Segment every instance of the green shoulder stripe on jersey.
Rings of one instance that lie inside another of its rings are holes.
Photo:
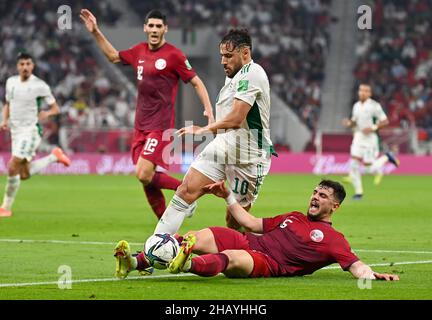
[[[242,74],[245,73],[249,72],[249,71],[251,64],[251,63],[244,65],[242,68],[240,73]]]

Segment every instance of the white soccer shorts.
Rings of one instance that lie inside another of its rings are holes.
[[[379,154],[379,148],[377,144],[368,144],[370,145],[362,144],[352,144],[351,147],[351,155],[352,157],[361,158],[364,164],[371,164],[375,161]]]
[[[36,154],[36,150],[41,142],[41,137],[38,132],[37,127],[35,130],[31,130],[15,132],[11,134],[12,140],[12,156],[22,159],[26,159],[29,163]]]
[[[236,198],[237,201],[244,207],[251,205],[256,201],[260,188],[263,183],[265,177],[269,172],[272,159],[260,158],[250,163],[240,164],[227,164],[222,161],[217,161],[220,157],[215,156],[219,146],[215,143],[212,142],[201,152],[190,166],[200,172],[207,177],[216,182],[222,180],[227,181]]]

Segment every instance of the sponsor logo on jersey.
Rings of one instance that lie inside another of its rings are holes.
[[[155,68],[159,70],[161,70],[165,69],[167,64],[166,60],[161,58],[161,59],[156,60],[155,64]]]
[[[315,229],[311,231],[310,234],[311,239],[315,242],[320,242],[324,239],[324,235],[322,231],[317,229]]]
[[[144,60],[140,60],[142,59],[138,60],[138,62],[139,64],[144,63]]]

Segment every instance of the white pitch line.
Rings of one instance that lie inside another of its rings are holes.
[[[44,240],[22,239],[0,239],[0,242],[19,243],[35,243],[68,244],[91,245],[115,245],[115,242],[107,242],[87,241],[83,241],[61,240]],[[355,252],[365,252],[388,253],[400,253],[423,254],[432,254],[432,251],[421,251],[399,250],[383,250],[379,249],[375,250],[369,249],[354,249]],[[143,243],[137,243],[131,242],[130,245],[137,246],[143,246]]]
[[[116,278],[107,278],[91,279],[73,280],[61,282],[59,282],[63,285],[69,284],[84,283],[107,282],[123,281],[134,280],[143,280],[163,278],[172,278],[185,277],[198,276],[194,274],[179,274],[177,275],[169,275],[147,276],[141,276],[129,277],[125,280],[120,280]],[[52,285],[57,285],[60,283],[57,281],[51,281],[49,282],[42,282],[20,283],[14,283],[0,284],[0,288],[11,287],[25,287],[29,286]],[[390,263],[381,263],[369,264],[370,267],[379,266],[393,266],[400,265],[423,264],[428,264],[432,263],[432,260],[426,260],[424,261],[410,261]],[[338,266],[331,267],[323,267],[322,270],[335,269],[340,269],[340,267]]]
[[[402,265],[421,264],[431,264],[432,262],[432,260],[425,260],[421,261],[411,261],[399,262],[381,263],[369,264],[367,265],[371,267],[380,266],[386,266],[390,267],[391,266]],[[330,267],[326,267],[322,268],[323,270],[326,269],[340,269],[340,266],[328,266]]]
[[[65,281],[61,281],[60,284],[63,285],[81,283],[104,282],[126,281],[133,280],[145,280],[150,279],[167,278],[186,277],[197,276],[194,274],[178,274],[176,275],[167,275],[145,276],[139,276],[129,277],[125,280],[120,279],[116,278],[110,278],[88,279],[75,280]],[[14,283],[0,284],[0,288],[7,287],[22,287],[27,286],[50,285],[58,285],[60,281],[50,281],[46,282],[41,282],[19,283]]]
[[[81,241],[59,240],[43,240],[21,239],[0,239],[0,242],[19,243],[37,243],[58,244],[69,244],[90,245],[114,245],[117,243],[113,242],[105,242],[85,241]],[[143,243],[135,243],[134,244],[133,242],[128,244],[132,245],[143,245]]]
[[[432,254],[432,251],[413,251],[395,250],[383,250],[379,249],[375,250],[369,249],[354,249],[354,251],[359,252],[367,252],[386,253],[404,253],[423,254]]]

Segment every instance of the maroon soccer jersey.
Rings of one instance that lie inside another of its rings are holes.
[[[174,127],[175,121],[175,110],[174,106],[178,87],[178,81],[180,77],[185,83],[191,80],[196,74],[192,68],[183,52],[171,44],[167,43],[155,50],[151,50],[146,42],[138,44],[127,50],[120,51],[119,55],[123,63],[130,65],[134,68],[136,75],[138,90],[137,102],[135,120],[135,129],[144,131],[163,130]]]
[[[333,263],[339,263],[342,269],[346,270],[355,262],[359,260],[352,251],[344,236],[333,228],[330,223],[313,221],[303,214],[299,212],[292,212],[271,218],[263,218],[263,225],[264,235],[258,235],[246,233],[249,242],[250,248],[265,253],[278,262],[280,270],[278,272],[280,276],[293,276],[310,274],[321,268]]]

